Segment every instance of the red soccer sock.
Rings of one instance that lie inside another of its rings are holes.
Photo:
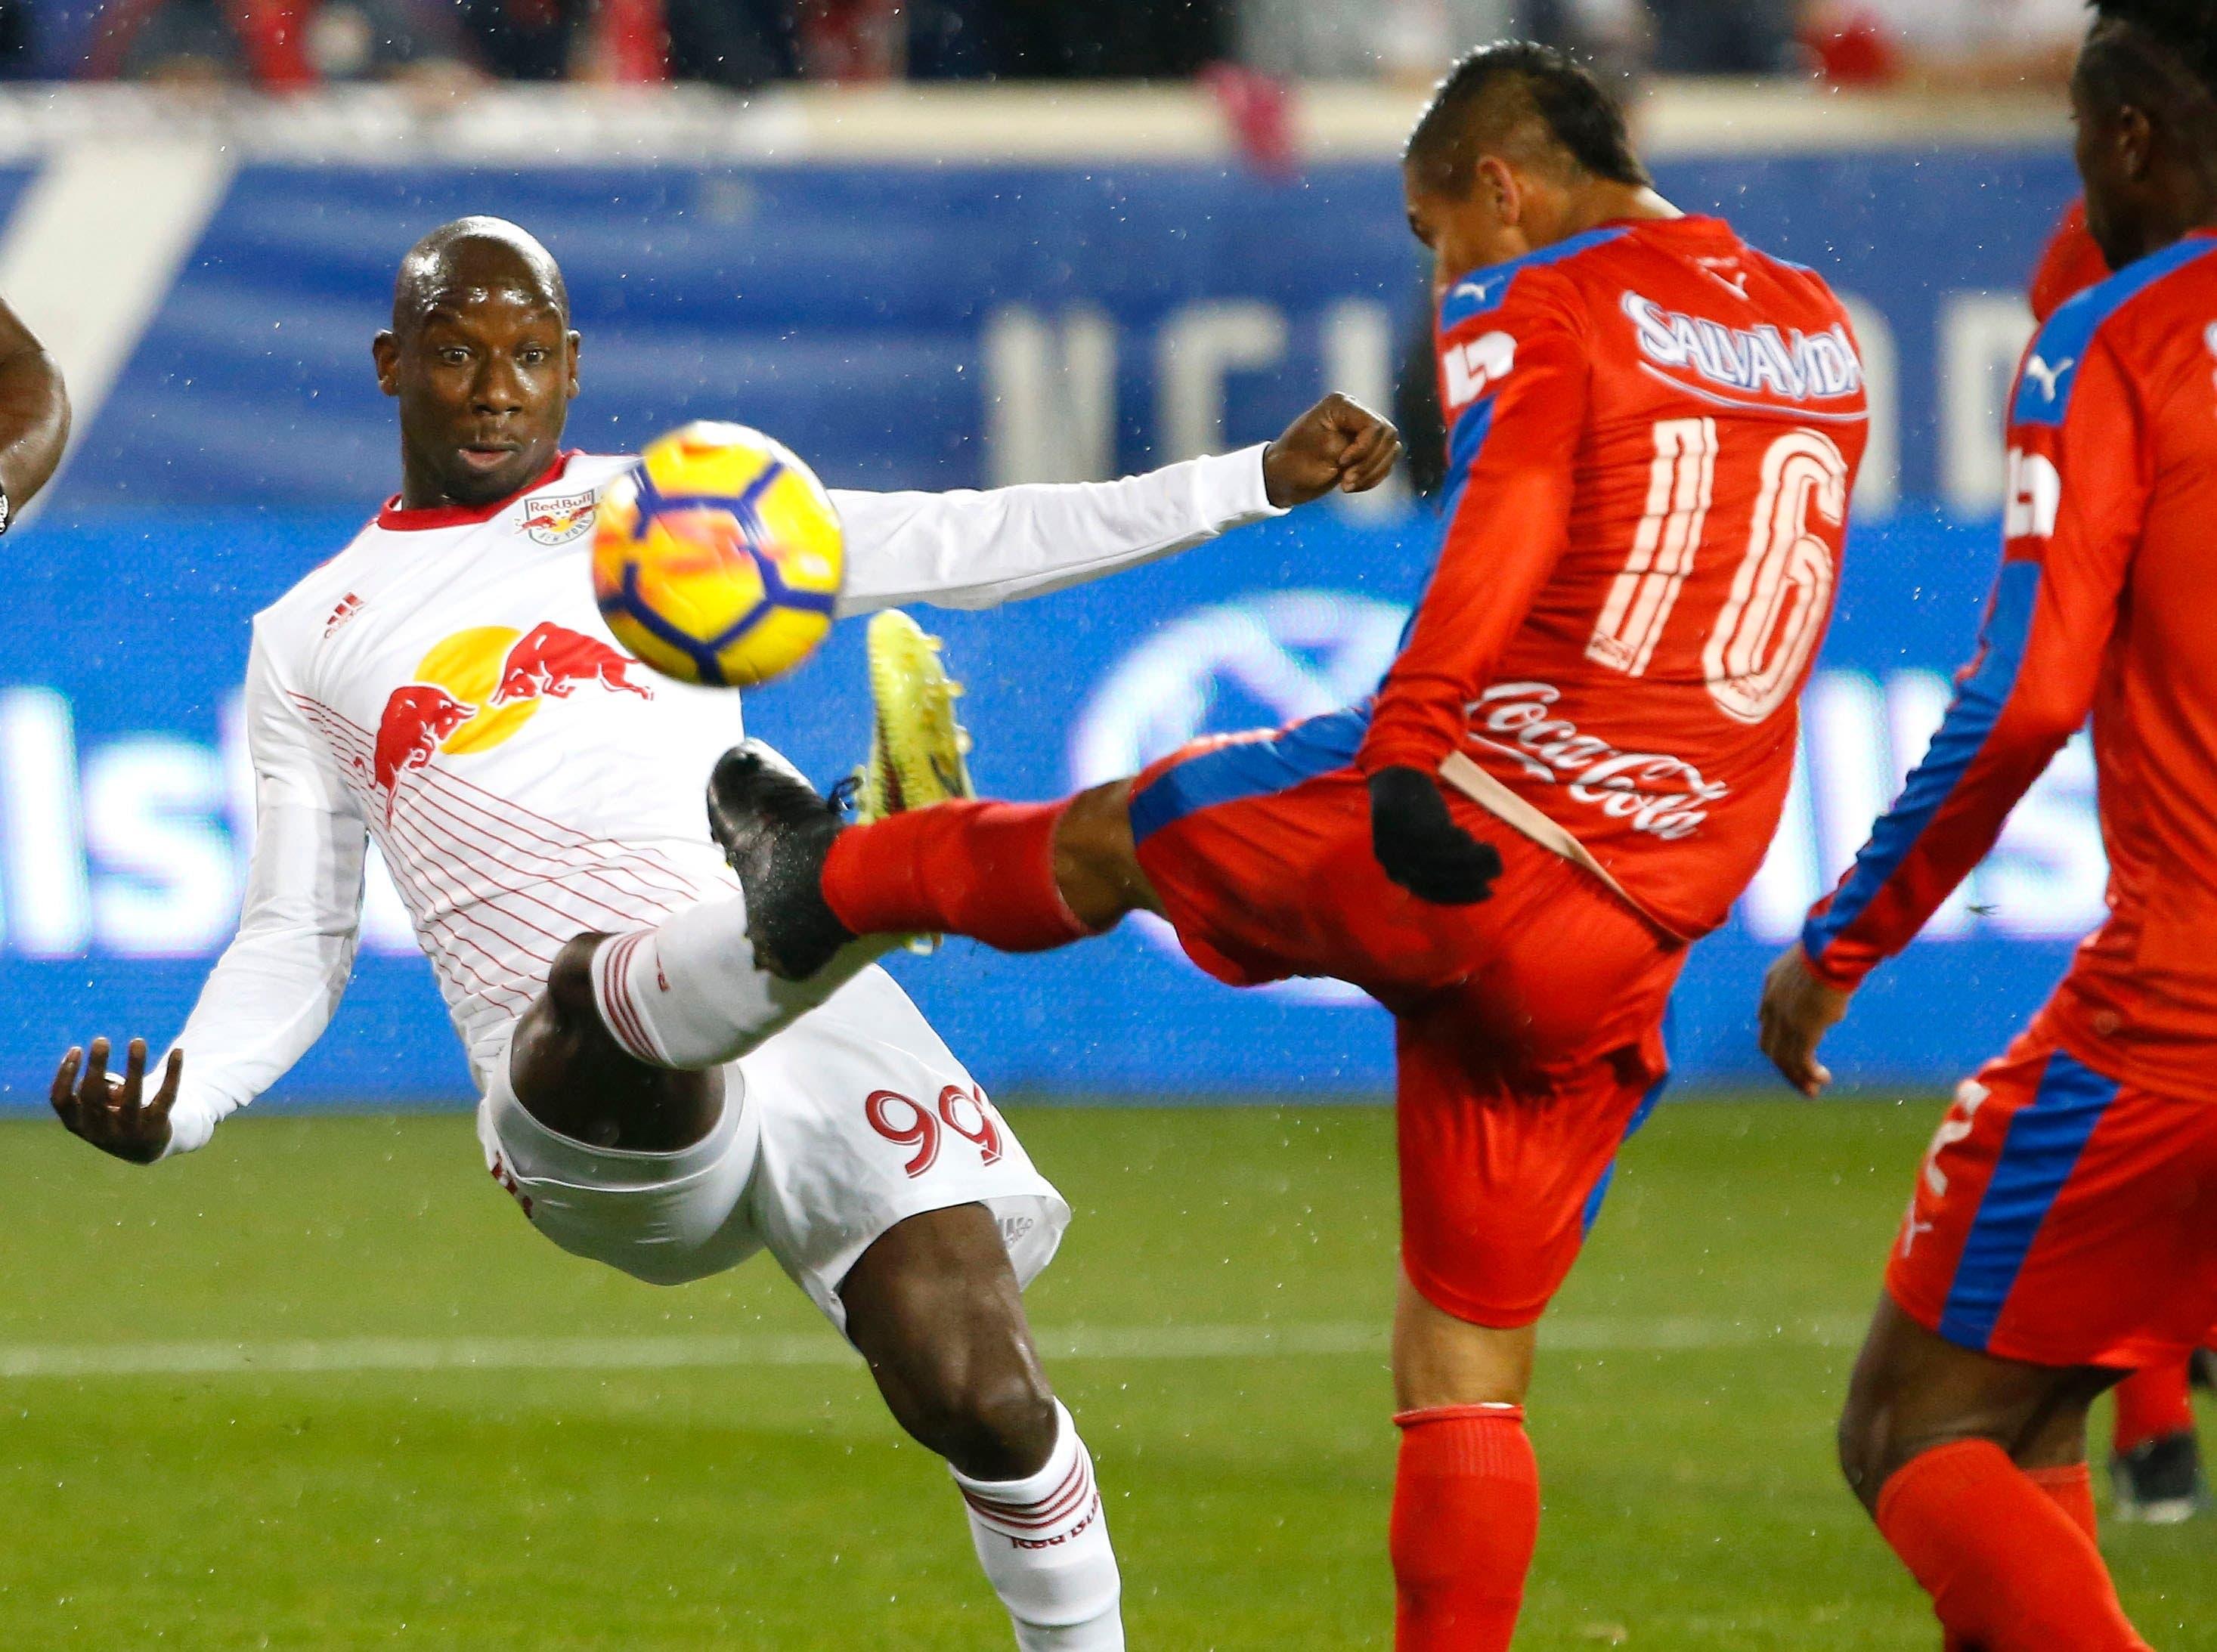
[[[1397,1586],[1397,1652],[1502,1652],[1510,1643],[1536,1538],[1540,1512],[1537,1467],[1520,1407],[1469,1405],[1415,1410],[1395,1416],[1401,1437],[1389,1544]]]
[[[823,870],[822,891],[835,916],[856,934],[946,933],[971,936],[1007,952],[1033,952],[1059,946],[1092,933],[1071,911],[1058,886],[1053,866],[1053,835],[1068,800],[1041,805],[965,800],[943,803],[849,829],[836,837]]]
[[[2189,1362],[2184,1359],[2135,1371],[2115,1387],[2113,1452],[2121,1456],[2152,1440],[2192,1430],[2194,1426]]]
[[[2082,1462],[2069,1466],[2023,1470],[2027,1477],[2069,1516],[2076,1526],[2091,1540],[2098,1539],[2098,1522],[2089,1464]]]
[[[2022,1470],[2028,1478],[2070,1517],[2073,1522],[2090,1540],[2097,1538],[2097,1518],[2089,1466],[2084,1462],[2062,1467]],[[1951,1633],[1943,1637],[1942,1652],[1977,1652],[1969,1643]]]
[[[1922,1453],[1893,1474],[1881,1491],[1875,1514],[1880,1531],[1933,1600],[1936,1614],[1949,1635],[1987,1652],[2149,1652],[2127,1618],[2094,1542],[2053,1495],[2017,1469],[2001,1448],[1988,1441],[1955,1442]]]

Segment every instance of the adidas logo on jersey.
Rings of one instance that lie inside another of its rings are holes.
[[[349,591],[335,607],[328,617],[322,635],[326,641],[361,608],[363,600],[357,594]]]
[[[1795,330],[1788,335],[1769,323],[1742,329],[1668,310],[1635,292],[1625,292],[1621,306],[1632,323],[1641,353],[1660,367],[1689,368],[1715,385],[1745,392],[1768,393],[1799,402],[1852,396],[1862,387],[1862,367],[1843,324],[1813,336]]]

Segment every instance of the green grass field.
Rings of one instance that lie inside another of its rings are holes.
[[[7,1242],[0,1273],[0,1648],[1003,1649],[1008,1631],[969,1555],[957,1501],[936,1461],[898,1437],[859,1366],[768,1261],[678,1291],[658,1291],[565,1256],[534,1236],[484,1173],[464,1117],[240,1119],[196,1159],[146,1172],[102,1161],[45,1123],[0,1125]],[[1921,1602],[1835,1478],[1829,1421],[1931,1107],[1715,1103],[1669,1107],[1628,1151],[1610,1208],[1560,1304],[1531,1409],[1547,1507],[1521,1647],[1923,1649],[1937,1645]],[[1132,1645],[1170,1652],[1387,1646],[1383,1532],[1393,1450],[1382,1335],[1393,1275],[1390,1114],[1356,1109],[1013,1110],[1020,1131],[1080,1212],[1059,1262],[1031,1295],[1053,1372],[1095,1447],[1123,1563]],[[2111,1527],[2104,1539],[2129,1606],[2158,1648],[2217,1648],[2217,1519],[2163,1531]]]

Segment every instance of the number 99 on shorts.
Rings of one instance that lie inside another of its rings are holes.
[[[982,1165],[994,1164],[1004,1156],[1001,1136],[992,1110],[979,1092],[951,1084],[942,1089],[935,1106],[928,1106],[897,1091],[880,1090],[871,1093],[865,1101],[865,1114],[874,1131],[889,1142],[914,1150],[904,1167],[908,1176],[914,1179],[929,1172],[939,1158],[945,1135],[951,1133],[976,1148]]]

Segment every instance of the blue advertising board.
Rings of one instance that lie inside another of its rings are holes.
[[[393,427],[367,367],[397,254],[426,226],[467,210],[502,211],[538,229],[564,260],[587,352],[573,441],[619,450],[689,416],[740,416],[778,433],[842,485],[947,487],[1145,465],[1192,447],[1263,439],[1330,383],[1382,379],[1420,280],[1389,166],[1369,163],[1271,186],[1212,166],[447,170],[250,165],[232,180],[36,523],[7,540],[12,576],[0,633],[0,1105],[38,1105],[60,1049],[97,1032],[168,1038],[236,915],[249,811],[235,706],[248,614],[345,540],[392,484]],[[1885,336],[1898,484],[1859,508],[1835,623],[1808,700],[1800,778],[1770,860],[1726,929],[1696,949],[1677,1005],[1678,1070],[1697,1084],[1755,1078],[1754,983],[1916,758],[1972,641],[1996,553],[1990,509],[1995,365],[2010,354],[2016,291],[2070,184],[2060,152],[1681,160],[1662,182],[1685,206],[1725,210],[1756,242],[1824,269]],[[1323,505],[1136,573],[990,613],[936,616],[971,693],[982,785],[1013,796],[1044,797],[1129,769],[1195,732],[1274,722],[1353,699],[1375,681],[1430,560],[1437,525],[1405,500],[1378,512]],[[1237,994],[1201,979],[1151,922],[1047,959],[1004,959],[960,942],[897,969],[989,1084],[1139,1098],[1381,1088],[1390,1078],[1390,1030],[1378,1009],[1323,983]],[[2067,750],[1930,937],[1874,979],[1837,1039],[1836,1068],[1851,1081],[1936,1085],[2001,1045],[2099,914],[2103,871],[2084,743]],[[337,1025],[280,1093],[301,1100],[457,1098],[466,1083],[442,1010],[390,891],[374,884],[356,977]],[[748,701],[748,724],[825,781],[853,762],[865,730],[857,636],[843,630],[815,664]],[[1045,442],[1009,410],[1064,423]]]

